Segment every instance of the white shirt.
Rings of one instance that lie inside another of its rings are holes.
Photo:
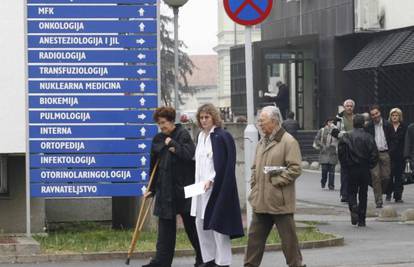
[[[213,154],[212,145],[210,137],[210,134],[214,132],[214,126],[206,136],[204,131],[200,132],[196,149],[195,154],[196,167],[195,170],[195,183],[209,180],[214,182],[214,180],[216,173],[214,169]],[[191,211],[191,216],[199,218],[204,219],[204,215],[206,207],[212,191],[212,186],[207,192],[201,195],[196,196],[192,198]]]
[[[384,151],[388,150],[388,147],[384,131],[383,126],[383,120],[381,119],[379,123],[375,124],[374,122],[375,140],[377,147],[378,151]]]

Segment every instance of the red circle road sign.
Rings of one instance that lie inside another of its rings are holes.
[[[271,11],[273,3],[273,0],[224,0],[224,7],[229,17],[234,21],[239,24],[249,26],[261,23],[261,22],[267,18]]]

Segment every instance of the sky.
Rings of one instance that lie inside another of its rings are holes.
[[[179,39],[183,40],[188,47],[186,52],[191,55],[210,54],[216,54],[213,49],[217,44],[217,0],[189,0],[184,6],[179,9]],[[173,11],[169,7],[162,3],[161,13],[173,17]]]

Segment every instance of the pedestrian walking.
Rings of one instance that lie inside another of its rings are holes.
[[[371,134],[375,141],[377,148],[379,152],[379,159],[377,164],[371,171],[372,185],[374,193],[376,206],[378,208],[382,208],[383,203],[383,199],[382,194],[385,193],[390,180],[391,168],[391,163],[390,159],[389,152],[391,141],[391,136],[393,133],[393,128],[391,124],[388,120],[384,120],[381,116],[380,107],[377,105],[372,105],[369,112],[370,114],[371,120],[366,127],[366,131]]]
[[[334,187],[335,171],[335,167],[338,162],[337,149],[338,139],[332,136],[332,130],[337,128],[335,127],[333,118],[329,118],[325,121],[325,125],[318,132],[315,138],[314,143],[320,152],[319,161],[322,167],[321,188],[325,188],[327,180],[329,190],[334,190],[335,186]]]
[[[398,108],[393,108],[389,114],[389,120],[392,125],[392,130],[390,138],[390,145],[389,152],[391,163],[391,174],[390,181],[386,190],[386,201],[391,201],[391,197],[393,197],[396,203],[403,203],[402,195],[404,188],[403,186],[402,175],[405,166],[404,155],[404,141],[407,128],[403,121],[403,115],[402,111]]]
[[[159,160],[159,165],[151,187],[144,197],[151,197],[155,196],[154,215],[158,217],[158,232],[155,257],[147,264],[142,267],[167,267],[171,266],[174,254],[176,239],[176,217],[179,213],[182,219],[186,233],[196,253],[196,261],[194,265],[196,267],[202,264],[202,260],[198,237],[194,218],[190,214],[190,210],[191,200],[184,197],[184,187],[194,183],[194,168],[195,164],[193,160],[195,150],[195,146],[188,131],[179,124],[174,124],[176,113],[172,107],[159,107],[155,112],[153,116],[154,120],[158,125],[161,131],[153,138],[151,150],[151,170],[154,166],[156,161]]]
[[[294,119],[295,115],[294,112],[290,111],[287,115],[287,119],[282,122],[282,127],[290,134],[295,137],[296,137],[296,134],[299,129],[299,125],[298,121]]]
[[[340,138],[338,146],[338,153],[341,166],[349,170],[348,197],[348,203],[351,216],[351,221],[352,225],[358,224],[358,226],[362,227],[366,226],[366,219],[367,197],[368,187],[370,176],[370,169],[376,165],[378,161],[378,151],[374,140],[371,135],[364,131],[364,117],[358,114],[354,116],[353,124],[354,129],[350,132],[345,134]]]
[[[406,160],[406,166],[408,173],[413,172],[414,168],[414,123],[411,123],[407,128],[404,145],[404,157]]]
[[[259,116],[258,125],[263,135],[257,146],[254,163],[252,167],[251,188],[251,192],[248,199],[253,209],[252,216],[252,221],[249,229],[248,242],[244,262],[244,266],[249,267],[258,267],[261,263],[267,237],[275,224],[281,240],[282,248],[288,266],[293,267],[305,266],[302,262],[302,255],[299,247],[294,218],[294,214],[296,205],[295,190],[295,180],[301,175],[301,154],[298,142],[288,133],[281,126],[278,110],[275,106],[266,106],[262,110]]]
[[[353,122],[355,103],[352,99],[346,99],[343,104],[344,110],[336,116],[336,123],[337,131],[336,129],[337,134],[332,133],[336,138],[341,137],[345,133],[351,131],[353,128]],[[347,202],[348,200],[347,191],[348,193],[348,185],[347,181],[349,180],[349,176],[348,169],[341,166],[341,179],[340,196],[341,202]]]
[[[221,121],[219,111],[211,104],[205,104],[199,107],[196,117],[198,124],[202,131],[198,134],[197,145],[195,154],[196,166],[195,183],[203,182],[205,193],[192,198],[191,209],[191,215],[196,217],[196,225],[200,243],[202,257],[206,267],[225,266],[230,266],[232,261],[231,239],[244,236],[235,172],[236,156],[236,150],[233,137],[221,127]]]

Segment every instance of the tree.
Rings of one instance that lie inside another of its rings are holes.
[[[167,28],[169,24],[173,23],[173,18],[161,14],[160,29],[161,53],[161,98],[165,105],[171,106],[173,101],[172,96],[172,92],[174,89],[175,78],[174,73],[174,38],[170,35],[174,35]],[[187,47],[183,41],[179,40],[179,45],[178,49],[179,55],[179,91],[185,93],[191,93],[191,90],[188,86],[187,75],[192,75],[193,71],[192,71],[195,66],[188,55],[182,50]],[[179,103],[184,104],[179,94],[178,94]]]

